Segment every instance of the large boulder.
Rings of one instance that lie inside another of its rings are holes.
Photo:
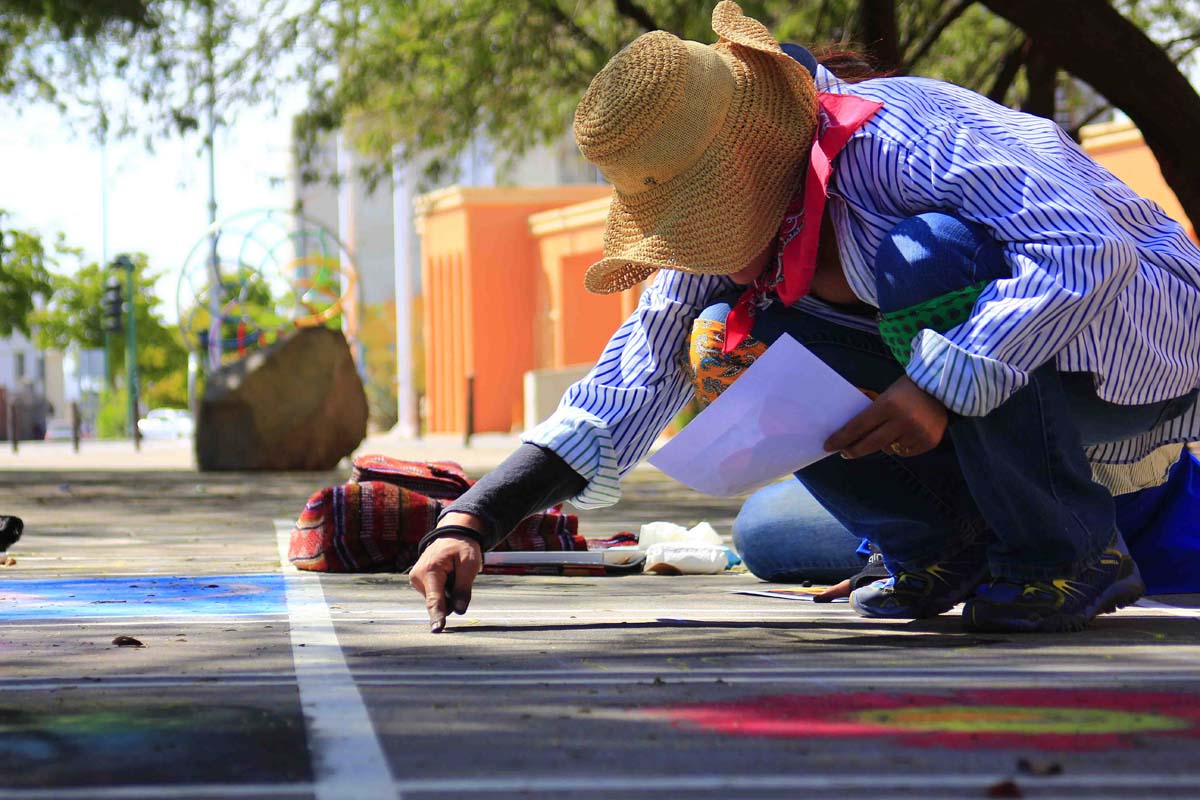
[[[200,470],[331,470],[356,448],[366,435],[368,411],[367,398],[343,333],[325,328],[305,328],[234,364],[225,366],[208,377],[198,416],[195,435],[197,461]]]

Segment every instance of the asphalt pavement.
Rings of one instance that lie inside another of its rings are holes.
[[[706,577],[482,577],[467,617],[454,617],[446,634],[430,635],[422,600],[399,574],[316,576],[281,566],[280,539],[312,490],[345,479],[341,474],[197,474],[188,468],[186,449],[164,445],[140,456],[115,447],[76,458],[31,447],[0,457],[1,512],[24,516],[28,531],[0,572],[0,798],[446,798],[450,797],[787,798],[859,794],[880,797],[1200,797],[1200,597],[1158,597],[1104,618],[1082,634],[1054,636],[977,635],[963,632],[954,612],[916,624],[859,619],[844,603],[827,606],[736,593],[770,587],[743,573]],[[705,519],[726,535],[738,502],[699,497],[649,469],[632,476],[619,507],[582,515],[584,533],[596,537],[660,518],[686,524]],[[466,458],[477,472],[509,444],[498,440]],[[446,453],[452,445],[436,443],[397,454]]]

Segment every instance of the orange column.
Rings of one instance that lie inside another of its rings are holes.
[[[640,296],[641,286],[614,295],[592,295],[584,289],[583,278],[587,268],[602,256],[604,224],[608,209],[608,197],[602,198],[532,215],[529,225],[537,241],[541,266],[541,283],[546,299],[538,318],[538,341],[543,343],[538,362],[538,368],[555,369],[593,363],[620,322],[632,313]]]
[[[450,323],[452,331],[461,332],[461,335],[450,337],[449,345],[451,350],[448,395],[452,400],[451,430],[465,430],[467,401],[465,388],[467,376],[472,373],[468,353],[473,337],[473,317],[466,312],[471,302],[463,267],[463,252],[458,252],[449,257],[447,267],[448,287],[447,296],[450,301]]]
[[[1081,131],[1082,147],[1096,161],[1115,175],[1138,194],[1159,204],[1168,216],[1181,223],[1190,237],[1196,242],[1197,238],[1195,229],[1174,193],[1164,179],[1154,154],[1145,143],[1141,133],[1130,121],[1086,125]]]
[[[535,188],[498,188],[452,187],[420,197],[414,203],[421,242],[425,297],[426,381],[429,413],[428,428],[431,433],[461,433],[465,422],[467,374],[475,375],[475,422],[477,431],[508,431],[522,424],[522,375],[534,366],[534,325],[537,255],[529,225],[530,214],[608,195],[608,187],[595,185]]]

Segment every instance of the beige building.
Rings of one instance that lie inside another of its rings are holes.
[[[68,404],[63,368],[63,356],[60,352],[40,350],[24,336],[16,332],[10,337],[0,340],[0,438],[9,438],[8,421],[8,407],[15,403],[18,410],[18,434],[21,439],[40,439],[50,419],[65,418],[68,413]]]

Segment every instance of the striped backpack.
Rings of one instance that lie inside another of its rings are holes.
[[[471,484],[460,466],[452,462],[408,462],[372,454],[354,459],[351,482],[324,488],[310,496],[290,536],[288,559],[299,569],[328,572],[360,572],[405,571],[415,563],[420,540],[434,527],[445,504],[461,495]],[[555,508],[528,517],[495,549],[548,551],[587,550],[587,543],[578,533],[578,517]]]

